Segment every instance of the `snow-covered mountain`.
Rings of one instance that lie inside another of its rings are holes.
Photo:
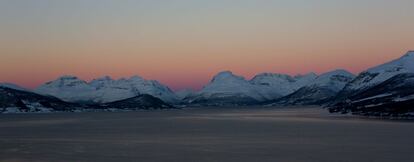
[[[48,82],[38,87],[35,91],[36,92],[41,94],[54,96],[59,98],[65,101],[72,102],[86,102],[103,103],[112,102],[129,98],[137,96],[143,94],[148,94],[161,99],[166,102],[170,103],[174,103],[178,101],[178,99],[172,91],[167,87],[161,84],[157,81],[151,80],[146,80],[138,76],[134,76],[128,79],[124,79],[114,80],[107,76],[93,80],[89,83],[78,78],[74,76],[63,76],[53,81]]]
[[[139,76],[133,76],[128,79],[124,79],[114,80],[109,77],[105,77],[91,81],[90,84],[93,87],[97,89],[96,94],[100,97],[94,101],[102,103],[116,101],[122,99],[130,98],[142,94],[148,94],[161,99],[162,100],[169,103],[175,103],[179,101],[179,100],[172,90],[167,87],[168,86],[163,85],[157,81],[153,80],[147,80]]]
[[[74,76],[65,75],[60,77],[53,81],[48,82],[40,86],[34,90],[35,92],[43,95],[47,95],[54,96],[65,101],[70,102],[89,102],[93,100],[94,99],[94,95],[95,89],[89,85],[88,84],[88,83]]]
[[[262,96],[258,89],[243,77],[234,75],[231,71],[223,71],[214,76],[210,83],[203,88],[203,89],[192,96],[184,99],[191,104],[217,105],[243,105],[247,104],[256,103],[267,99],[263,96]]]
[[[344,88],[344,93],[353,93],[356,91],[362,91],[369,88],[379,84],[399,74],[408,73],[414,73],[414,51],[410,51],[400,58],[384,64],[371,68],[363,72],[359,75],[351,82]]]
[[[294,92],[304,86],[307,85],[317,78],[317,74],[311,73],[304,75],[300,75],[293,77],[289,75],[283,74],[261,73],[263,74],[259,74],[254,77],[249,82],[255,86],[255,87],[261,94],[263,96],[268,100],[272,100],[285,96]]]
[[[344,88],[346,84],[353,80],[355,76],[351,73],[344,70],[337,70],[325,73],[317,77],[315,80],[291,94],[276,100],[275,104],[292,105],[305,105],[322,104],[327,102],[334,97]]]
[[[402,73],[404,74],[399,74],[377,85],[354,94],[347,96],[346,100],[344,100],[330,107],[330,111],[336,112],[340,112],[344,113],[351,112],[357,114],[379,115],[383,116],[387,116],[392,115],[396,113],[401,114],[412,112],[414,111],[414,107],[412,105],[414,102],[414,73]]]

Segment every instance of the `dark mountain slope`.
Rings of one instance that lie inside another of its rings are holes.
[[[8,110],[12,109],[17,112],[39,112],[48,111],[46,112],[53,111],[69,111],[74,110],[81,107],[81,105],[65,102],[57,98],[49,96],[45,96],[30,92],[4,87],[0,87],[0,112],[8,111]]]
[[[342,101],[337,103],[333,105],[329,108],[331,112],[343,112],[341,113],[351,112],[355,114],[361,114],[368,115],[372,114],[377,115],[394,115],[404,113],[414,112],[414,104],[412,104],[414,100],[414,73],[406,73],[404,74],[399,74],[377,85],[360,92],[352,94],[342,99]]]
[[[118,101],[108,103],[101,105],[105,108],[109,108],[128,109],[169,109],[174,107],[166,103],[160,99],[150,95],[144,94],[135,97]]]

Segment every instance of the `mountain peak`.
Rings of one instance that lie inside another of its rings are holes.
[[[223,71],[219,72],[216,76],[233,76],[234,74],[230,71]]]
[[[231,71],[223,71],[221,72],[220,72],[214,76],[211,82],[213,82],[221,80],[233,79],[244,80],[244,77],[234,75]]]

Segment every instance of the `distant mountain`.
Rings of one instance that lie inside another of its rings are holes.
[[[29,112],[41,112],[64,111],[69,111],[81,108],[81,105],[65,102],[57,98],[49,96],[43,96],[32,92],[19,90],[6,87],[0,87],[0,113],[6,113]]]
[[[210,83],[204,87],[201,91],[192,94],[184,98],[184,101],[190,104],[194,104],[212,106],[217,106],[230,105],[234,106],[241,105],[256,105],[262,102],[282,97],[287,95],[312,82],[318,76],[313,73],[293,77],[288,75],[282,74],[263,73],[257,75],[250,80],[247,80],[240,76],[235,75],[229,71],[223,71],[214,76]]]
[[[254,88],[258,89],[258,90],[262,96],[263,96],[268,100],[273,100],[290,94],[307,85],[313,81],[317,78],[317,75],[313,73],[293,77],[289,75],[283,74],[262,73],[257,75],[251,80],[249,82],[254,85]]]
[[[174,93],[171,89],[155,80],[147,80],[141,77],[137,76],[133,76],[132,78],[126,79],[113,80],[107,76],[103,78],[94,80],[89,84],[97,89],[97,95],[98,93],[101,99],[97,101],[102,103],[107,102],[116,101],[122,98],[124,99],[134,97],[141,94],[148,94],[153,96],[159,98],[165,102],[170,103],[175,103],[179,101],[178,97]]]
[[[211,106],[232,105],[244,105],[255,104],[261,101],[266,100],[266,98],[260,94],[258,89],[257,89],[248,81],[243,78],[244,77],[234,75],[231,71],[223,71],[214,76],[210,83],[207,85],[200,91],[196,93],[192,96],[184,99],[187,103],[192,104],[198,104]]]
[[[349,82],[354,79],[354,75],[344,70],[337,70],[328,72],[321,75],[307,85],[299,89],[293,93],[281,98],[276,100],[273,104],[292,105],[317,105],[326,103],[333,99],[345,86]]]
[[[127,109],[166,109],[175,108],[169,104],[166,103],[160,99],[152,96],[150,95],[145,94],[123,100],[107,103],[101,106],[108,108]]]
[[[60,77],[59,78],[53,81],[48,82],[40,86],[36,89],[34,90],[35,92],[43,95],[47,95],[54,96],[65,101],[70,102],[90,102],[94,99],[95,95],[94,97],[95,88],[90,86],[86,81],[81,80],[74,76],[71,76],[68,75]]]
[[[49,95],[57,97],[65,101],[72,102],[99,103],[106,103],[131,98],[143,94],[148,94],[161,99],[166,102],[173,103],[180,101],[168,87],[161,84],[157,81],[151,80],[146,80],[138,76],[134,76],[128,79],[124,79],[114,80],[107,76],[93,80],[89,83],[85,81],[81,80],[74,76],[63,76],[53,81],[48,82],[38,87],[35,92],[46,95]]]

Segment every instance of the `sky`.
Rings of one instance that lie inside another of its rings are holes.
[[[408,51],[414,49],[414,0],[227,0],[0,0],[0,82],[11,82],[29,88],[33,88],[47,81],[53,80],[62,75],[75,75],[84,80],[89,80],[106,75],[117,78],[139,75],[147,79],[157,80],[176,90],[187,88],[199,89],[210,81],[213,76],[220,71],[229,70],[248,79],[256,74],[264,72],[283,73],[294,75],[312,72],[321,73],[336,69],[345,69],[357,74],[369,67],[400,57]]]

